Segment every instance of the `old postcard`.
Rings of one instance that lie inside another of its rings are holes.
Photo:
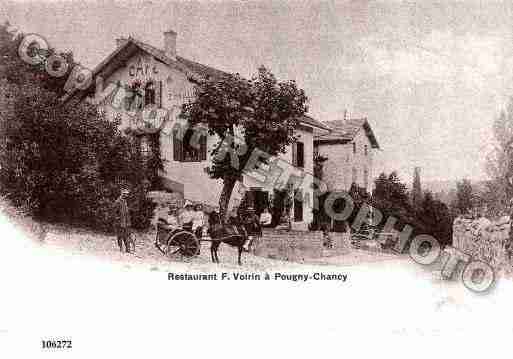
[[[508,1],[157,1],[5,1],[0,2],[0,343],[1,358],[76,357],[80,358],[191,357],[363,357],[504,356],[513,328],[508,321],[513,294],[513,4]]]

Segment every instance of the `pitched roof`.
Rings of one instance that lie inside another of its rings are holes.
[[[228,76],[229,74],[225,72],[187,59],[179,56],[176,57],[176,60],[168,57],[163,50],[135,39],[129,39],[141,48],[158,59],[167,64],[172,66],[178,63],[183,66],[182,70],[188,71],[190,75],[197,75],[211,77],[219,77]]]
[[[179,56],[174,59],[167,56],[164,51],[134,38],[130,37],[127,39],[122,39],[122,45],[118,47],[108,56],[93,69],[92,74],[93,79],[100,75],[104,78],[106,78],[122,65],[140,49],[151,55],[161,62],[184,73],[191,80],[197,80],[202,77],[222,77],[230,75],[223,71],[195,62]],[[62,98],[64,102],[79,93],[79,89],[75,89]],[[88,90],[94,88],[94,82],[89,86]],[[85,96],[87,91],[81,92]]]
[[[316,127],[323,130],[329,131],[333,130],[328,126],[327,126],[325,122],[322,122],[315,119],[305,114],[301,120],[302,123],[315,127]]]
[[[362,118],[358,119],[336,120],[324,122],[333,130],[329,133],[324,135],[319,135],[315,136],[315,142],[320,144],[325,143],[346,143],[352,141],[359,131],[363,128],[366,132],[366,134],[370,141],[373,148],[380,149],[379,145],[370,125],[367,120],[367,118]]]
[[[95,68],[92,72],[93,79],[100,74],[104,79],[111,75],[115,70],[121,66],[140,49],[155,57],[156,59],[169,66],[185,73],[190,80],[198,80],[198,78],[211,77],[218,78],[230,75],[228,73],[200,63],[178,56],[174,59],[167,56],[163,50],[133,38],[130,37],[126,39],[122,39],[122,44],[118,47],[100,63]],[[324,130],[329,131],[332,130],[322,122],[318,121],[305,114],[301,120],[301,123]],[[78,90],[76,88],[62,98],[64,102],[76,95]],[[95,87],[93,82],[88,89],[90,90]],[[83,96],[86,96],[87,91],[83,91]]]

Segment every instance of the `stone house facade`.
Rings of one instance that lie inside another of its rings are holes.
[[[211,179],[205,170],[211,160],[210,152],[219,141],[213,136],[202,136],[199,140],[199,148],[191,148],[186,141],[176,136],[176,124],[181,121],[178,117],[181,105],[195,96],[195,84],[199,78],[227,76],[224,72],[178,56],[176,51],[177,33],[168,30],[164,35],[163,50],[132,38],[117,40],[115,50],[93,70],[94,79],[100,77],[103,81],[100,91],[92,86],[86,91],[74,93],[67,98],[91,95],[94,91],[99,104],[99,111],[103,112],[108,119],[119,119],[121,127],[140,130],[142,153],[150,151],[146,134],[159,134],[161,155],[164,161],[164,170],[160,173],[165,189],[170,192],[179,193],[188,200],[216,207],[222,187],[222,182]],[[308,173],[313,173],[313,160],[314,136],[329,131],[327,126],[306,115],[295,132],[299,139],[279,158]],[[268,195],[272,193],[272,188],[257,181],[251,176],[244,175],[241,185],[236,187],[232,195],[232,203],[238,203],[243,192],[239,187]],[[141,94],[139,99],[140,109],[144,109],[148,106],[158,109],[150,115],[144,111],[126,111],[122,103],[126,97],[122,89],[126,86]],[[298,204],[294,210],[293,228],[306,228],[313,218],[312,209],[307,205]],[[109,87],[118,89],[110,92]],[[310,187],[306,191],[314,191]]]
[[[373,161],[375,152],[380,149],[379,145],[370,125],[366,118],[360,119],[349,119],[329,121],[323,122],[333,129],[330,133],[317,135],[314,140],[315,150],[318,154],[328,158],[323,167],[323,179],[327,184],[329,191],[348,191],[353,183],[371,192],[374,177],[373,168]]]

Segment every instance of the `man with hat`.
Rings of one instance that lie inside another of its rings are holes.
[[[259,218],[254,209],[252,205],[248,205],[245,210],[244,215],[242,213],[243,223],[247,232],[248,238],[244,244],[243,249],[249,252],[252,242],[257,238],[261,237],[262,233],[262,230],[259,222]]]
[[[120,196],[115,203],[115,207],[118,220],[116,229],[117,235],[117,241],[120,251],[123,252],[123,244],[124,242],[126,252],[130,254],[130,243],[129,238],[130,234],[131,220],[128,206],[127,199],[129,192],[128,187],[122,187]]]

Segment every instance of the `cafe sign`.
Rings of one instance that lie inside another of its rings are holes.
[[[130,77],[151,77],[159,73],[157,66],[155,62],[144,62],[142,58],[143,57],[139,57],[136,63],[129,66],[128,69],[128,73]]]

